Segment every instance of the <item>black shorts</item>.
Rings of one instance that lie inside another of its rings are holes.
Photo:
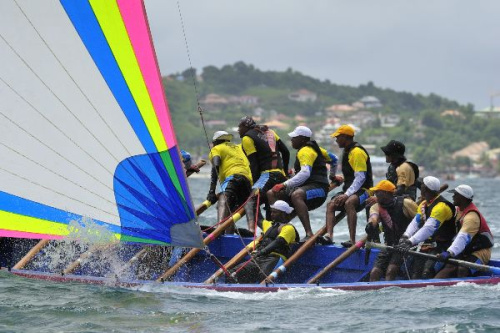
[[[307,206],[309,211],[317,208],[321,206],[326,200],[328,192],[329,185],[325,184],[315,183],[311,183],[291,189],[286,192],[289,198],[293,192],[300,189],[304,191],[306,196],[306,200],[305,202]]]
[[[390,264],[396,265],[398,267],[402,265],[404,261],[404,256],[401,254],[397,252],[392,252],[384,249],[380,251],[376,259],[374,264],[374,268],[378,268],[385,272]]]
[[[261,190],[261,194],[265,195],[274,185],[279,184],[280,184],[286,181],[287,179],[281,172],[273,171],[275,172],[270,172],[262,173],[259,178],[254,184],[252,188],[253,189],[257,189],[257,188]]]
[[[251,184],[249,180],[245,177],[241,175],[234,175],[227,184],[224,189],[224,193],[226,196],[228,201],[229,209],[233,212],[239,208],[248,198],[251,192]]]

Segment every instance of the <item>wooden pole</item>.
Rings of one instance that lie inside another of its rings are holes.
[[[326,225],[319,230],[309,239],[289,258],[262,281],[261,280],[261,284],[272,283],[280,275],[286,271],[288,267],[289,267],[294,263],[309,249],[315,244],[318,238],[323,236],[326,232]],[[340,221],[341,219],[345,217],[346,213],[341,211],[336,217],[336,221]]]
[[[445,183],[440,186],[439,193],[441,193],[445,191],[449,188],[449,185],[446,183]],[[424,201],[425,200],[421,195],[416,202],[417,204],[418,205]]]
[[[73,271],[81,265],[82,261],[88,258],[97,252],[102,251],[104,251],[110,248],[116,244],[117,243],[110,243],[112,244],[102,245],[97,245],[93,246],[88,250],[81,254],[78,259],[69,264],[67,268],[63,270],[61,274],[64,275],[72,273]]]
[[[317,283],[316,282],[320,279],[328,272],[336,267],[340,264],[352,254],[359,250],[365,243],[367,239],[367,236],[364,236],[364,237],[353,245],[348,249],[329,264],[326,266],[318,273],[314,276],[306,283],[311,284]]]
[[[49,239],[41,239],[35,246],[29,250],[27,254],[18,262],[13,266],[13,269],[23,269],[29,261],[30,261],[34,258],[36,254],[40,252],[50,241]]]
[[[230,269],[240,262],[246,255],[250,254],[250,252],[253,248],[257,246],[260,241],[262,240],[262,236],[260,236],[257,240],[253,241],[245,247],[237,254],[224,265],[224,266],[226,270]],[[224,273],[223,269],[221,268],[220,268],[209,278],[203,283],[208,284],[214,283],[214,281]]]
[[[500,268],[498,267],[491,266],[473,263],[462,260],[454,259],[450,258],[445,261],[447,263],[472,269],[495,274],[496,275],[500,275]],[[442,261],[435,255],[419,252],[409,250],[407,253],[414,256],[430,259],[437,261]],[[399,251],[393,247],[379,243],[367,242],[365,246],[369,247],[381,249],[386,249],[392,251]]]
[[[197,163],[196,164],[195,163],[196,167],[200,168],[204,166],[205,164],[206,166],[206,161],[202,159],[203,160],[201,160]],[[191,170],[187,170],[186,173],[186,177],[188,177],[192,175],[195,171]]]
[[[220,225],[210,234],[203,240],[204,245],[207,245],[217,238],[221,234],[232,224],[239,220],[245,214],[245,210],[244,206],[236,211],[233,215]],[[163,282],[164,281],[176,273],[178,269],[184,265],[196,255],[201,249],[197,248],[193,248],[174,265],[170,268],[156,280],[159,282]]]

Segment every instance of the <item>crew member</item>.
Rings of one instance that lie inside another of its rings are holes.
[[[252,175],[254,182],[253,189],[259,189],[261,194],[264,194],[259,197],[260,203],[264,203],[267,212],[266,217],[269,221],[270,217],[269,205],[266,194],[273,186],[286,181],[286,175],[284,170],[288,170],[290,154],[288,149],[276,133],[264,125],[257,125],[251,117],[245,116],[240,121],[238,128],[238,132],[242,140],[242,148],[249,161]],[[246,205],[246,212],[248,228],[253,233],[255,229],[255,223],[256,213],[258,221],[262,219],[260,211],[260,207],[257,207],[257,197],[252,197]]]
[[[350,240],[341,244],[346,247],[352,246],[355,242],[357,221],[357,212],[363,208],[365,200],[369,197],[368,189],[373,186],[372,171],[369,154],[360,144],[354,141],[355,132],[353,127],[348,125],[342,125],[330,136],[334,138],[339,147],[344,149],[342,157],[342,170],[344,181],[342,192],[337,193],[327,205],[326,219],[327,233],[324,238],[326,242],[332,242],[334,226],[339,222],[335,220],[335,211],[346,211],[347,219],[349,230]]]
[[[479,264],[488,264],[491,257],[492,248],[494,244],[493,236],[485,219],[473,202],[473,189],[467,185],[459,185],[454,190],[448,191],[453,193],[453,203],[456,207],[457,211],[456,218],[456,224],[460,229],[451,246],[445,251],[437,256],[444,261],[451,257]],[[476,272],[466,267],[459,267],[455,265],[447,264],[434,278],[462,277],[466,277],[471,275]]]
[[[373,235],[372,239],[379,235],[379,222],[381,222],[384,235],[384,241],[386,245],[391,246],[396,245],[409,224],[416,214],[417,206],[413,200],[404,197],[400,195],[395,196],[396,188],[394,184],[387,180],[382,180],[374,187],[369,190],[374,192],[378,202],[370,208],[370,213],[368,222],[365,229],[368,236]],[[381,250],[370,273],[370,281],[378,281],[385,273],[385,281],[394,280],[399,273],[399,269],[404,259],[402,253],[385,250]]]
[[[220,183],[221,191],[218,202],[218,215],[219,221],[226,217],[244,203],[251,193],[252,179],[248,160],[242,150],[240,145],[237,145],[231,142],[233,136],[225,131],[216,131],[213,137],[213,147],[210,152],[209,157],[212,163],[210,190],[206,198],[214,204],[217,200],[215,192],[218,177]],[[234,233],[234,224],[226,230],[226,233]]]
[[[200,172],[200,168],[195,164],[192,164],[192,161],[190,153],[184,150],[180,150],[181,156],[185,171],[186,171],[186,176],[189,177],[192,173],[196,173]]]
[[[403,253],[419,243],[424,243],[419,246],[419,251],[431,254],[437,254],[446,250],[451,244],[456,232],[454,219],[455,207],[448,201],[439,194],[440,188],[440,180],[432,176],[428,176],[423,179],[423,183],[421,187],[421,193],[424,200],[419,206],[416,214],[401,238],[396,248]],[[410,275],[412,279],[428,279],[434,277],[435,273],[434,266],[435,260],[417,257],[415,257],[412,266]]]
[[[399,141],[391,140],[387,145],[381,148],[385,155],[387,163],[390,163],[386,174],[386,178],[393,183],[396,187],[395,195],[403,195],[408,196],[415,201],[417,190],[416,181],[419,176],[419,171],[418,167],[415,163],[408,161],[404,154],[405,154],[405,145]]]
[[[302,126],[298,126],[290,134],[292,147],[297,150],[296,159],[294,165],[295,175],[283,183],[275,185],[268,193],[268,199],[271,204],[279,199],[291,202],[305,230],[306,236],[300,241],[307,241],[313,234],[310,223],[309,215],[308,211],[320,207],[325,201],[327,196],[329,185],[327,163],[331,163],[330,172],[330,178],[335,178],[335,167],[337,159],[335,155],[329,155],[325,149],[319,147],[315,140],[311,140],[312,132],[308,127]]]
[[[267,277],[274,269],[281,260],[285,261],[290,256],[292,251],[290,245],[299,241],[299,235],[294,226],[289,223],[293,209],[289,204],[281,200],[279,200],[270,206],[271,210],[271,221],[263,220],[259,226],[263,231],[263,238],[252,254],[253,260],[247,263],[242,263],[231,270],[231,277],[225,279],[227,282],[248,283],[258,283]]]

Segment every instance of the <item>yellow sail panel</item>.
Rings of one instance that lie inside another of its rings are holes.
[[[168,149],[167,145],[160,126],[147,88],[123,21],[116,1],[90,0],[91,6],[107,41],[133,97],[139,109],[143,119],[152,137],[158,151],[164,151]]]
[[[35,233],[58,236],[65,236],[69,234],[68,224],[53,222],[28,216],[21,215],[4,211],[0,211],[0,229]]]

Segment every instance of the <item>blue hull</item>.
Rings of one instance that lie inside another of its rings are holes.
[[[48,269],[49,265],[43,266],[43,250],[37,256],[42,263],[36,267],[28,266],[22,270],[11,270],[14,274],[25,277],[62,282],[77,282],[115,286],[126,286],[159,285],[177,287],[200,288],[224,291],[259,292],[273,292],[281,289],[300,288],[329,288],[345,290],[369,290],[390,287],[417,288],[431,285],[438,286],[446,286],[464,282],[480,284],[496,284],[500,282],[500,276],[493,276],[485,274],[481,276],[468,278],[436,280],[407,280],[403,279],[394,281],[366,282],[379,250],[372,249],[365,265],[365,250],[361,249],[354,253],[338,266],[323,277],[318,284],[307,284],[307,281],[347,249],[335,245],[327,246],[316,245],[308,251],[293,265],[272,284],[267,285],[255,284],[224,284],[224,274],[215,283],[209,284],[203,283],[220,268],[211,260],[206,252],[202,250],[186,265],[180,268],[174,276],[167,282],[154,282],[165,270],[159,269],[151,274],[149,279],[137,279],[134,274],[134,265],[119,274],[112,270],[111,265],[103,265],[99,271],[89,263],[83,265],[70,274],[64,275],[60,273],[63,269]],[[213,241],[209,246],[209,250],[220,262],[225,263],[238,253],[243,245],[240,236],[225,235]],[[118,253],[122,262],[127,262],[142,248],[138,245],[127,245],[121,247]],[[500,262],[493,260],[488,263],[493,266],[500,267]],[[245,243],[251,242],[251,238],[244,238]],[[71,260],[77,260],[77,256]]]

